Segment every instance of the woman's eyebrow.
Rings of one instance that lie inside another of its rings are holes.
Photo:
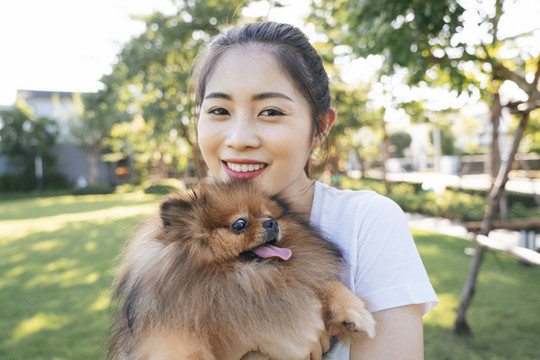
[[[295,101],[288,96],[282,93],[276,92],[265,92],[267,93],[262,93],[254,95],[252,98],[252,100],[261,100],[271,98],[280,98],[295,102]]]
[[[258,94],[252,96],[252,100],[255,101],[262,100],[270,98],[279,98],[287,100],[294,102],[295,101],[288,96],[282,93],[278,92],[267,92]],[[231,96],[225,93],[219,92],[213,92],[205,96],[205,99],[217,98],[218,99],[232,100]]]
[[[214,92],[212,93],[211,93],[206,96],[205,95],[205,99],[214,98],[230,100],[233,98],[229,95],[224,93],[218,92]]]

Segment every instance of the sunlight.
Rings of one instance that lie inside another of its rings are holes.
[[[519,285],[520,281],[514,277],[499,273],[496,273],[484,272],[480,274],[479,275],[479,281],[486,283],[499,283],[507,285]],[[491,254],[489,255],[495,256],[498,254]]]
[[[29,289],[37,287],[41,287],[55,285],[65,288],[80,284],[86,284],[85,278],[86,272],[82,269],[70,269],[60,273],[51,274],[49,273],[43,274],[38,274],[30,280],[25,284],[24,288]]]
[[[45,271],[50,272],[58,270],[68,269],[73,267],[77,265],[77,261],[70,259],[64,258],[62,258],[54,262],[50,263],[45,266]]]
[[[455,295],[448,293],[438,293],[437,294],[440,304],[427,314],[426,314],[423,321],[427,324],[437,325],[446,328],[452,328],[455,318],[455,310],[458,306],[459,300]]]
[[[30,247],[30,250],[37,251],[46,252],[51,250],[59,246],[60,244],[58,240],[44,240],[46,241],[42,241],[35,244]]]
[[[98,281],[100,277],[99,273],[95,272],[88,274],[84,279],[84,283],[86,284],[90,284],[94,283]]]
[[[422,257],[427,256],[440,256],[441,254],[440,248],[436,245],[417,245],[417,247]]]
[[[40,312],[32,317],[22,321],[15,329],[12,336],[13,340],[17,341],[23,339],[23,338],[43,330],[56,330],[60,328],[67,323],[67,318],[51,314],[42,313]]]
[[[3,231],[7,236],[0,237],[0,245],[8,245],[17,240],[39,232],[53,232],[61,229],[71,223],[79,223],[83,221],[107,222],[113,219],[150,214],[157,209],[157,201],[156,204],[147,204],[127,207],[123,206],[116,206],[108,209],[69,214],[62,214],[34,219],[29,225],[27,219],[16,220],[0,221]],[[40,245],[45,247],[50,246],[54,247],[52,243]],[[34,250],[40,251],[39,247]]]
[[[91,251],[96,250],[98,245],[97,244],[95,241],[89,241],[84,244],[85,251]],[[92,230],[89,236],[92,237],[97,237],[99,233],[96,230]]]
[[[110,295],[108,291],[106,292],[102,292],[98,297],[94,303],[90,306],[90,309],[94,311],[100,311],[104,310],[108,308],[110,303]]]
[[[26,267],[24,266],[17,266],[13,268],[5,273],[5,278],[9,279],[12,278],[16,277],[22,274],[26,271]]]

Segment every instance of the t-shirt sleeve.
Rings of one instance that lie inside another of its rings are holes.
[[[427,274],[415,244],[405,216],[400,207],[394,201],[377,194],[369,203],[359,209],[357,228],[358,239],[357,262],[354,277],[356,294],[366,300],[370,311],[377,311],[412,304],[422,304],[424,315],[438,304],[438,300]]]

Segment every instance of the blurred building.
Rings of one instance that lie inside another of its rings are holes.
[[[82,184],[86,183],[89,178],[90,163],[87,155],[85,151],[80,145],[80,141],[70,133],[70,122],[77,117],[76,101],[75,100],[76,93],[69,92],[26,90],[17,90],[17,99],[22,98],[26,104],[33,108],[35,117],[46,117],[54,120],[58,123],[60,131],[56,144],[52,150],[57,156],[56,170],[65,176],[70,182]],[[121,178],[127,176],[128,174],[116,171],[118,166],[117,162],[106,162],[101,159],[98,164],[99,176],[98,180],[113,184],[117,184],[123,182]],[[14,169],[10,168],[7,157],[0,155],[0,174],[14,172]]]

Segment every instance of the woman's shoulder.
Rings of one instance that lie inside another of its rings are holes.
[[[374,191],[368,190],[362,190],[340,189],[333,187],[317,181],[315,186],[314,207],[318,207],[326,211],[332,209],[346,211],[354,210],[367,213],[377,212],[390,213],[402,212],[401,208],[391,199]]]

